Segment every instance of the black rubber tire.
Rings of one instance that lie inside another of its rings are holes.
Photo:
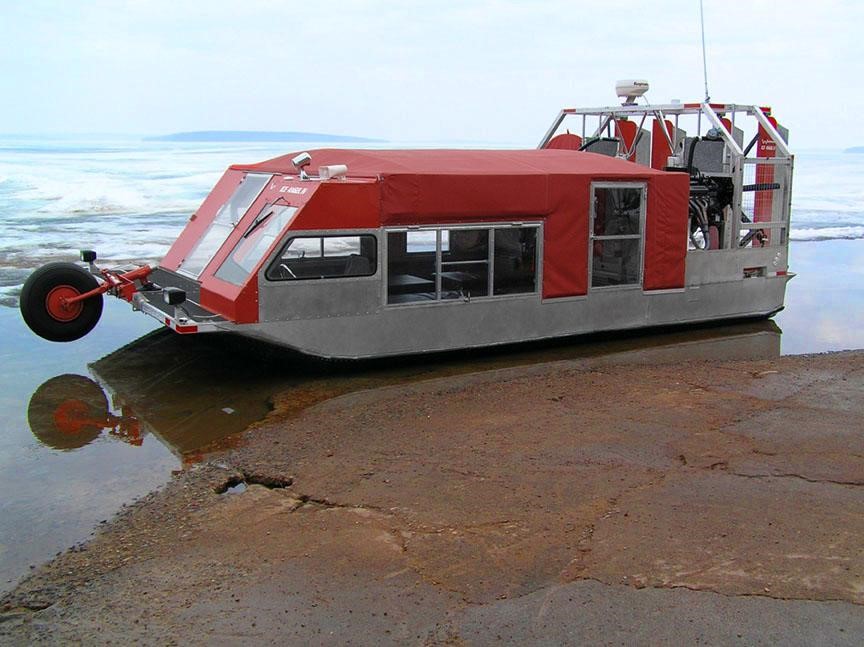
[[[88,378],[80,375],[64,374],[47,380],[31,396],[28,407],[28,421],[32,434],[43,444],[57,450],[70,450],[80,448],[96,439],[101,433],[109,412],[108,400],[100,386]],[[57,413],[61,406],[71,404],[73,408],[71,413],[76,417],[86,420],[87,424],[73,425],[65,430],[58,425]]]
[[[33,272],[25,282],[20,295],[20,309],[24,321],[34,333],[47,340],[58,342],[67,342],[81,338],[91,331],[100,319],[103,307],[102,295],[94,296],[83,301],[81,310],[77,317],[68,321],[60,321],[50,314],[46,305],[46,297],[56,287],[67,286],[72,288],[80,294],[98,287],[98,282],[92,274],[83,268],[72,263],[55,262],[44,265]]]

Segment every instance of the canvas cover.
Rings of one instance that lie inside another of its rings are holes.
[[[568,150],[366,150],[324,149],[308,151],[313,159],[309,170],[314,175],[320,165],[347,164],[349,178],[373,178],[379,182],[380,226],[440,224],[494,220],[544,220],[544,298],[586,295],[588,288],[590,193],[592,181],[646,182],[648,197],[646,221],[643,285],[644,290],[683,288],[687,244],[689,177],[685,174],[660,171],[628,161],[591,153]],[[297,171],[290,161],[295,155],[286,155],[254,165],[238,165],[231,169],[295,175]]]

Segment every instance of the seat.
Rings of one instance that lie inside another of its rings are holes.
[[[348,258],[343,275],[346,276],[363,276],[372,274],[370,260],[364,256],[357,254],[351,254]]]

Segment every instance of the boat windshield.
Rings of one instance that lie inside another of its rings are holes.
[[[269,174],[250,174],[246,175],[232,195],[222,206],[217,213],[213,221],[192,250],[180,264],[177,271],[197,279],[237,224],[243,217],[271,178]]]
[[[252,271],[275,241],[277,237],[293,219],[299,208],[285,205],[267,204],[259,213],[215,273],[216,277],[237,285],[242,285]]]

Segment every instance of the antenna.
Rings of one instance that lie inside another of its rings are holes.
[[[710,97],[708,88],[707,67],[707,63],[705,39],[704,20],[703,0],[699,0],[702,46],[703,68],[703,73],[705,92],[705,101],[707,104],[710,100]]]

